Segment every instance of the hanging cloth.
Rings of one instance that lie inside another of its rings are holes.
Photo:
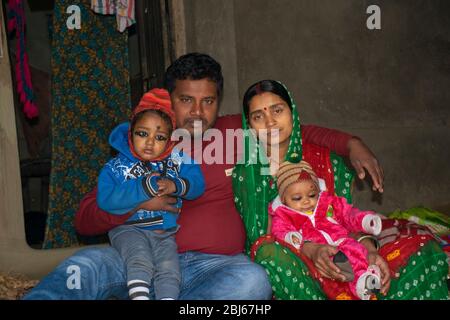
[[[117,28],[121,33],[128,27],[135,23],[135,0],[91,0],[91,9],[95,12],[100,14],[109,15],[116,15]]]
[[[114,17],[97,16],[90,8],[89,0],[60,0],[55,2],[53,19],[52,54],[51,60],[53,81],[52,90],[52,154],[49,197],[49,205],[47,227],[44,248],[64,247],[78,244],[78,240],[73,224],[74,215],[83,196],[95,186],[101,168],[111,155],[108,137],[111,131],[117,124],[127,121],[131,113],[129,78],[128,45],[128,33],[120,33],[115,29],[116,25]],[[66,10],[69,5],[77,5],[80,9],[81,29],[69,30],[66,25],[67,16]]]
[[[25,44],[26,21],[23,0],[8,0],[8,29],[12,34],[15,30],[16,46],[16,58],[15,75],[17,90],[20,102],[23,104],[23,111],[28,118],[32,118],[37,117],[39,112],[34,100],[34,96],[29,67],[28,56]]]

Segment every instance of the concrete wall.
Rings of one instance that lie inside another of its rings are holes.
[[[303,122],[340,129],[360,136],[374,151],[386,171],[385,192],[382,197],[374,196],[366,182],[355,190],[355,203],[361,208],[378,210],[385,213],[418,205],[441,208],[450,204],[449,194],[450,170],[448,162],[450,158],[450,62],[450,2],[443,0],[362,1],[358,0],[240,0],[228,1],[212,0],[185,0],[186,38],[187,51],[199,51],[208,52],[222,63],[226,79],[225,96],[222,113],[233,113],[239,111],[243,93],[250,84],[264,78],[278,79],[287,84],[297,101]],[[381,7],[381,30],[366,29],[367,7],[375,3]]]
[[[235,17],[234,10],[235,5],[234,1],[212,0],[184,0],[186,38],[186,52],[196,51],[208,53],[220,62],[223,68],[225,93],[220,114],[238,113],[240,109],[239,105],[240,101],[238,94],[239,74],[237,67],[236,44],[236,37],[234,29],[234,21]]]

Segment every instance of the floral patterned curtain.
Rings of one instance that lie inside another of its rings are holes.
[[[108,140],[109,133],[116,124],[127,120],[131,110],[130,98],[128,51],[128,32],[121,33],[117,30],[116,17],[95,14],[90,8],[90,0],[57,0],[54,7],[52,45],[52,169],[50,179],[49,204],[46,234],[43,248],[65,247],[79,244],[73,224],[74,215],[83,196],[96,185],[98,172],[102,166],[111,155]],[[80,9],[79,28],[69,29],[67,22],[76,11],[67,10],[75,5]]]

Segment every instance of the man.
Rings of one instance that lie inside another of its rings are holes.
[[[272,297],[271,287],[264,269],[251,261],[244,253],[245,230],[239,215],[234,206],[234,199],[232,189],[231,170],[235,165],[226,161],[227,155],[223,152],[223,162],[208,164],[204,161],[200,164],[205,180],[206,189],[203,196],[193,201],[185,201],[183,209],[178,220],[180,227],[176,237],[178,247],[182,277],[180,299],[248,299],[255,300],[268,299]],[[241,125],[241,117],[237,115],[217,117],[223,92],[223,78],[220,64],[206,54],[192,53],[180,57],[166,70],[165,85],[170,94],[178,128],[186,129],[191,135],[194,146],[201,143],[200,154],[210,145],[211,141],[203,141],[201,134],[212,128],[219,130],[225,136],[226,129],[239,129]],[[64,261],[24,298],[29,299],[105,299],[110,297],[127,298],[127,293],[124,264],[117,252],[112,248],[94,248],[82,250]],[[349,155],[360,177],[364,179],[364,167],[368,170],[372,177],[375,189],[382,191],[382,171],[370,150],[358,139],[337,131],[310,126],[303,126],[304,137],[307,141],[326,146],[340,154]],[[101,234],[122,223],[128,218],[129,214],[118,216],[111,215],[99,209],[96,202],[96,190],[95,189],[82,200],[75,219],[75,224],[78,232],[85,235]],[[176,211],[171,205],[176,201],[168,197],[154,197],[141,206],[148,210],[159,209]],[[67,268],[74,265],[78,267],[82,276],[80,289],[72,290],[67,288]],[[236,151],[232,158],[236,160]],[[194,148],[193,153],[200,151]]]

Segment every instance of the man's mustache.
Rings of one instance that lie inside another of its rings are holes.
[[[194,126],[194,123],[197,122],[201,122],[202,126],[205,126],[207,123],[206,119],[202,118],[197,118],[198,117],[194,118],[189,118],[185,119],[184,124],[185,125],[189,125]]]

